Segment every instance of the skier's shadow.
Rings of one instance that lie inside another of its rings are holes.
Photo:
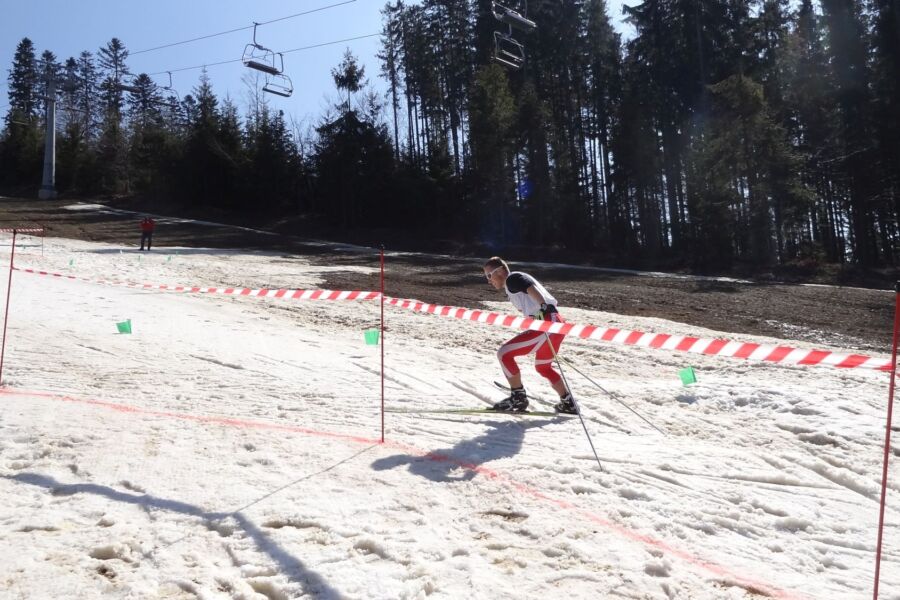
[[[240,511],[228,512],[213,512],[182,501],[143,494],[123,492],[107,486],[90,483],[62,484],[50,476],[37,473],[26,472],[13,475],[0,475],[0,478],[44,488],[51,492],[54,496],[65,496],[77,494],[93,494],[113,501],[140,506],[147,510],[156,509],[197,517],[206,521],[212,530],[216,522],[231,518],[252,539],[258,549],[268,555],[280,568],[289,580],[300,583],[306,591],[319,599],[335,599],[343,597],[338,590],[330,586],[325,579],[279,545]]]
[[[443,450],[435,450],[423,455],[400,454],[378,459],[372,463],[373,469],[380,471],[407,465],[410,472],[436,482],[455,482],[471,480],[477,475],[482,464],[491,461],[514,456],[520,451],[526,430],[532,427],[545,425],[548,421],[540,420],[526,423],[510,420],[485,422],[489,429],[483,435],[467,440],[461,441],[451,448]]]

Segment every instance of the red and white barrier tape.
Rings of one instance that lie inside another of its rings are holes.
[[[457,307],[430,304],[415,300],[385,297],[385,303],[404,309],[515,329],[544,331],[619,344],[700,354],[797,365],[816,365],[840,368],[858,368],[883,371],[891,371],[891,359],[854,354],[842,354],[824,350],[813,350],[686,336],[677,336],[569,323],[555,323],[523,317]],[[215,288],[143,284],[91,279],[69,275],[15,267],[15,269],[27,273],[133,288],[165,291],[306,300],[378,300],[382,294],[375,291],[290,290],[284,289]]]
[[[413,300],[404,300],[386,297],[385,302],[402,308],[465,320],[518,329],[543,331],[620,344],[709,355],[800,365],[820,365],[841,368],[860,368],[887,371],[891,369],[891,359],[852,354],[840,354],[829,351],[799,349],[786,346],[774,346],[717,339],[706,339],[687,336],[676,336],[568,323],[555,323],[496,313],[462,308],[429,304]]]
[[[226,288],[179,286],[160,284],[144,284],[98,279],[93,279],[18,267],[14,267],[15,270],[27,273],[108,285],[120,286],[135,289],[141,289],[167,291],[183,293],[195,293],[258,297],[307,300],[371,300],[380,298],[380,292],[357,291],[307,290],[275,289]]]
[[[38,233],[43,234],[45,229],[41,228],[0,228],[0,233]]]

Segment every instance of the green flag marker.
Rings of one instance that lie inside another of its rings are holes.
[[[127,319],[126,321],[116,323],[117,329],[120,334],[132,334],[131,324],[131,320]]]
[[[171,256],[170,254],[167,258],[167,261],[165,262],[170,262],[172,257]]]
[[[370,329],[364,331],[365,340],[367,345],[377,345],[379,340],[379,330],[375,329]]]
[[[70,259],[69,264],[69,266],[73,266],[74,260],[75,259]]]
[[[681,380],[682,384],[686,386],[697,382],[696,375],[693,367],[686,367],[688,368],[681,369],[678,374]]]

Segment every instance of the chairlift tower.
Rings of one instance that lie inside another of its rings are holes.
[[[57,195],[55,188],[55,157],[56,135],[56,108],[57,80],[56,75],[48,71],[45,76],[46,86],[45,105],[45,120],[46,124],[44,158],[42,181],[38,194],[39,199],[54,199]],[[70,71],[62,83],[63,89],[72,89],[74,85],[73,80],[73,75]]]
[[[38,194],[39,199],[55,199],[57,194],[55,188],[55,153],[56,133],[55,129],[56,79],[51,73],[47,75],[47,92],[45,98],[45,116],[46,128],[42,184]]]

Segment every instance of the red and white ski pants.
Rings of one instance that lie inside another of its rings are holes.
[[[565,336],[561,334],[546,334],[540,331],[529,330],[519,334],[501,346],[498,351],[497,355],[502,367],[503,371],[507,378],[521,373],[514,358],[535,352],[535,360],[534,365],[537,372],[554,384],[562,379],[553,367],[554,351],[558,350]],[[546,343],[549,335],[550,344]]]

